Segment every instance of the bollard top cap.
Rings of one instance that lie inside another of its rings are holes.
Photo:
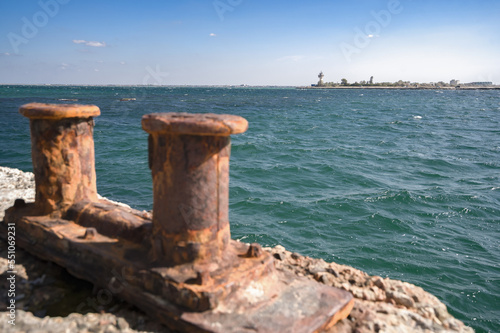
[[[175,113],[155,113],[142,116],[142,126],[145,131],[149,133],[170,133],[190,135],[213,136],[228,136],[232,134],[237,134],[245,132],[248,128],[248,121],[242,117],[233,115],[221,114],[213,114],[209,113],[205,114]]]
[[[19,111],[22,115],[31,119],[52,119],[75,118],[86,118],[100,115],[100,111],[99,107],[92,105],[68,104],[58,104],[36,103],[29,103],[20,107]]]

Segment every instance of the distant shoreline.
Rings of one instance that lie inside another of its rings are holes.
[[[0,83],[0,87],[5,86],[20,86],[43,87],[116,87],[161,88],[244,88],[274,88],[281,89],[285,88],[306,89],[366,89],[393,90],[500,90],[500,85],[485,87],[478,86],[476,87],[471,86],[453,87],[412,87],[390,86],[339,86],[331,87],[333,86],[321,87],[316,86],[272,85],[140,85],[126,84],[122,85],[116,84],[95,84],[97,85],[82,84],[12,84]]]
[[[394,90],[500,90],[500,86],[484,87],[442,87],[403,87],[381,86],[344,86],[328,87],[306,86],[301,87],[297,87],[297,89],[371,89]]]

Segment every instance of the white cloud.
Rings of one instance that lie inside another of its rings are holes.
[[[125,61],[121,61],[120,63],[121,65],[125,65],[127,63]]]
[[[293,55],[289,56],[285,56],[277,59],[278,62],[297,62],[305,58],[304,56],[300,55]]]
[[[78,44],[83,44],[87,46],[96,47],[106,47],[106,43],[104,42],[91,41],[81,40],[73,40],[73,43]]]
[[[98,47],[105,47],[106,45],[106,43],[102,42],[104,43],[99,42],[91,41],[86,43],[87,46]]]
[[[7,52],[0,52],[0,57],[21,57],[24,55],[20,54]]]
[[[214,33],[210,33],[209,35],[210,37],[214,37],[217,35]]]

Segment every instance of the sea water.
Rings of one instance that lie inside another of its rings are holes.
[[[500,325],[500,91],[382,90],[331,90],[280,88],[220,87],[111,87],[57,86],[0,86],[0,165],[31,171],[29,121],[18,113],[19,106],[29,102],[94,104],[101,108],[101,116],[96,118],[94,132],[98,191],[102,195],[142,210],[152,210],[152,183],[147,161],[147,133],[141,130],[141,115],[157,112],[227,113],[242,116],[250,122],[247,133],[233,136],[230,169],[230,217],[232,238],[247,242],[258,242],[265,246],[283,245],[290,251],[356,267],[369,273],[413,283],[432,293],[445,303],[452,314],[480,332],[498,332]]]

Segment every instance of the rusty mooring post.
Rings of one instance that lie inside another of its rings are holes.
[[[24,105],[20,108],[20,113],[30,119],[30,127],[31,133],[33,170],[35,175],[36,189],[35,203],[36,211],[39,215],[52,214],[59,215],[69,208],[73,203],[84,200],[97,201],[96,178],[94,164],[93,117],[100,115],[100,109],[93,105],[54,104],[32,103]]]
[[[65,267],[73,274],[103,288],[113,287],[118,296],[132,303],[176,331],[197,332],[285,332],[308,333],[328,329],[338,321],[347,317],[354,303],[351,293],[293,275],[276,267],[274,257],[257,244],[248,245],[231,239],[228,216],[228,198],[230,135],[244,132],[249,124],[241,117],[228,115],[164,113],[144,115],[141,126],[149,133],[149,163],[152,171],[154,196],[153,219],[148,212],[141,212],[98,198],[94,168],[93,117],[99,115],[99,107],[83,105],[54,105],[33,103],[21,107],[20,113],[29,118],[32,135],[32,154],[36,183],[36,203],[16,204],[5,212],[4,223],[0,223],[0,236],[6,238],[8,225],[14,224],[18,233],[16,243],[35,255],[51,260]]]
[[[231,135],[245,132],[249,124],[244,118],[231,115],[163,113],[145,115],[142,120],[143,129],[149,133],[149,164],[152,171],[153,183],[153,255],[156,260],[171,265],[218,257],[227,246],[230,239],[230,232],[228,216],[230,136]]]

